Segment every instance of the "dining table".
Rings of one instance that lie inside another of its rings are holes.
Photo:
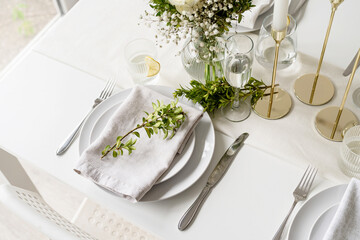
[[[291,95],[292,105],[289,115],[277,120],[267,120],[252,112],[249,118],[241,122],[231,122],[222,116],[220,111],[207,115],[211,120],[206,132],[198,135],[211,142],[210,149],[195,145],[191,161],[198,161],[203,151],[210,155],[207,167],[188,184],[168,197],[166,191],[172,191],[181,185],[181,178],[168,184],[152,198],[134,203],[106,191],[73,170],[81,154],[78,137],[63,155],[55,154],[58,147],[89,111],[93,102],[110,78],[117,78],[117,83],[113,95],[120,93],[136,86],[126,68],[124,49],[129,41],[138,38],[146,38],[155,42],[156,29],[147,26],[139,16],[149,9],[148,1],[142,0],[125,1],[113,0],[81,0],[66,14],[53,23],[22,56],[0,75],[0,147],[20,158],[31,163],[69,185],[128,221],[162,239],[235,239],[258,240],[271,239],[287,214],[293,200],[293,192],[309,163],[319,169],[308,199],[328,188],[349,182],[351,178],[343,173],[339,166],[341,142],[328,141],[317,132],[314,124],[316,115],[322,109],[329,106],[340,106],[349,77],[341,75],[358,50],[360,41],[360,32],[356,26],[360,21],[360,1],[346,0],[339,6],[334,19],[320,74],[328,75],[335,87],[335,94],[329,103],[319,106],[306,105],[296,98],[293,88],[296,79],[306,73],[315,73],[319,59],[332,7],[328,0],[307,1],[294,16],[297,22],[297,57],[295,62],[287,68],[277,71],[276,82]],[[231,143],[244,131],[250,134],[225,175],[207,199],[193,224],[184,231],[179,231],[177,226],[180,219],[202,190],[212,170]],[[160,72],[153,84],[175,90],[181,86],[188,86],[191,79],[184,68],[179,55],[183,45],[172,43],[159,43],[157,60],[161,66]],[[270,85],[273,70],[263,67],[254,59],[252,76]],[[356,73],[345,106],[360,119],[360,110],[350,96],[360,85],[360,76]],[[288,234],[292,227],[292,221],[304,202],[301,202],[295,209],[285,229],[284,239],[291,239]],[[259,31],[238,32],[248,35],[256,42]],[[312,227],[314,222],[302,222]],[[308,233],[298,233],[308,239]]]

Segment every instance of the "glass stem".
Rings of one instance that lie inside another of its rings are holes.
[[[235,87],[235,95],[233,103],[232,108],[238,108],[240,104],[239,97],[239,88]]]

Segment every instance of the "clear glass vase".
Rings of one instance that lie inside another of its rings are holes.
[[[185,44],[181,54],[182,63],[185,69],[190,76],[194,79],[204,83],[215,79],[215,77],[220,77],[224,76],[222,64],[224,59],[224,38],[215,38],[211,40],[207,41],[203,40],[206,38],[200,36],[195,40],[189,39]]]
[[[262,24],[256,46],[255,55],[256,59],[260,64],[266,68],[272,69],[275,55],[275,43],[271,33],[273,15],[271,14],[265,18]],[[278,63],[277,68],[278,70],[287,68],[293,63],[295,62],[297,55],[297,35],[296,30],[297,26],[296,21],[292,16],[288,15],[290,22],[289,26],[287,28],[287,33],[285,39],[281,43],[279,51]]]

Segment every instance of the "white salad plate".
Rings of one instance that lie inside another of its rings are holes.
[[[329,208],[340,202],[344,194],[347,187],[347,183],[343,185],[338,185],[324,190],[318,193],[308,200],[304,204],[297,213],[292,222],[290,228],[288,236],[288,240],[303,240],[310,239],[311,235],[320,230],[320,229],[315,229],[322,225],[322,221],[328,221],[329,214],[325,217],[321,217]],[[321,228],[321,231],[325,231],[327,229]],[[321,233],[319,232],[317,236],[319,236]],[[311,238],[314,240],[315,238]]]
[[[322,240],[325,235],[326,232],[329,227],[332,220],[338,208],[339,204],[337,203],[329,208],[322,214],[320,216],[316,221],[311,231],[311,233],[309,239],[310,240]]]
[[[210,163],[213,153],[215,142],[215,135],[213,125],[208,114],[205,113],[195,129],[194,133],[190,138],[182,154],[175,159],[179,164],[169,176],[163,174],[162,182],[156,184],[152,188],[140,201],[154,201],[166,199],[180,193],[188,188],[200,178],[207,168]],[[79,140],[79,155],[98,137],[116,109],[126,98],[130,93],[132,89],[127,89],[112,96],[100,104],[90,115],[84,124]],[[174,90],[169,87],[150,85],[149,88],[171,98]],[[202,109],[201,105],[195,105],[185,99],[180,98],[179,102]]]

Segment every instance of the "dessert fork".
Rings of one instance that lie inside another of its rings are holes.
[[[278,230],[273,238],[273,240],[280,240],[281,238],[282,233],[288,219],[294,208],[299,201],[304,201],[307,197],[313,182],[317,173],[317,169],[309,165],[306,170],[299,183],[295,190],[294,189],[293,195],[295,199],[291,208],[288,214],[280,226]]]
[[[78,134],[82,126],[87,118],[98,105],[99,104],[106,99],[111,95],[115,86],[116,80],[116,78],[113,78],[109,79],[106,85],[100,94],[99,97],[94,100],[94,103],[91,110],[84,118],[76,128],[66,139],[61,145],[56,152],[57,156],[63,154],[67,150],[74,140]]]

